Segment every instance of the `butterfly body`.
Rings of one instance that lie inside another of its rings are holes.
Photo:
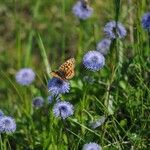
[[[69,59],[61,65],[57,71],[52,71],[51,74],[54,78],[55,77],[59,78],[63,80],[67,80],[72,78],[74,75],[75,61],[75,59],[73,58],[71,58]]]
[[[82,7],[86,9],[88,6],[88,0],[81,0],[82,6]]]

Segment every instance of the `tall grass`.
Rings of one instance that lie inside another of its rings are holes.
[[[85,21],[78,20],[72,13],[72,7],[75,2],[74,0],[50,1],[46,0],[20,1],[9,2],[0,0],[0,15],[2,19],[2,27],[0,25],[0,32],[4,32],[3,27],[6,27],[5,33],[0,38],[3,46],[0,49],[0,76],[1,80],[0,89],[0,109],[7,115],[11,115],[16,120],[17,126],[16,133],[10,134],[0,133],[0,150],[19,150],[23,149],[46,150],[80,150],[85,143],[95,142],[101,145],[104,150],[125,150],[129,149],[138,150],[149,150],[149,143],[148,139],[149,135],[149,101],[150,97],[149,80],[150,70],[149,72],[150,35],[141,27],[141,18],[144,13],[148,11],[149,1],[145,0],[140,1],[132,0],[119,0],[91,1],[90,4],[94,9],[94,13],[92,17]],[[71,89],[70,93],[62,95],[61,99],[71,102],[74,106],[74,115],[65,120],[60,119],[55,117],[52,111],[55,100],[49,105],[47,101],[48,92],[47,85],[48,81],[51,77],[50,72],[57,69],[62,62],[69,57],[75,57],[76,61],[75,76],[71,81]],[[91,49],[95,50],[98,41],[104,38],[103,29],[104,25],[111,20],[121,21],[126,27],[128,32],[127,37],[123,40],[115,40],[112,45],[109,53],[106,57],[106,64],[104,68],[98,72],[92,73],[82,67],[82,59],[84,54]],[[36,74],[36,79],[31,86],[24,87],[18,85],[15,80],[15,75],[17,71],[24,67],[32,67]],[[36,96],[43,96],[45,100],[44,107],[37,109],[33,108],[32,103],[32,99]],[[105,121],[99,128],[91,129],[90,122],[103,116],[107,117]],[[94,82],[90,83],[89,80],[85,80],[85,76],[90,77]],[[7,25],[11,22],[10,26]]]

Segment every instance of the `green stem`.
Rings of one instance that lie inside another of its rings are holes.
[[[3,149],[3,145],[2,136],[0,132],[0,146],[1,150]]]
[[[148,32],[148,49],[150,49],[150,29]]]
[[[95,25],[93,23],[93,33],[94,41],[95,51],[97,47],[96,37],[95,30]]]
[[[66,38],[65,25],[65,6],[66,8],[65,4],[65,0],[62,0],[62,19],[63,17],[62,23],[63,27],[62,25],[63,29],[62,34],[62,45],[61,46],[62,50],[60,51],[62,51],[61,55],[62,57],[60,58],[64,59],[65,58],[65,54],[66,42]]]
[[[120,0],[114,0],[115,8],[115,17],[116,23],[119,19],[120,11]]]
[[[32,30],[29,35],[28,44],[25,58],[25,67],[26,67],[30,64],[31,52],[32,46],[32,42],[34,35],[34,31]]]
[[[66,122],[62,117],[61,119],[64,126],[64,130],[67,137],[68,146],[68,150],[71,150],[71,144],[69,134],[67,128],[68,130],[68,126]]]

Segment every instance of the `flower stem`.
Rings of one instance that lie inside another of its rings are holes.
[[[68,126],[66,122],[62,117],[61,119],[64,126],[64,130],[67,137],[68,146],[68,150],[72,150],[70,149],[71,147],[71,143],[69,139],[70,139],[69,136],[69,134],[67,128],[68,130]]]

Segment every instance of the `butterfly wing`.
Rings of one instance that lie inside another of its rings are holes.
[[[74,75],[75,61],[75,59],[73,58],[68,59],[66,62],[65,62],[59,67],[59,71],[64,73],[65,80],[66,79],[71,79]]]
[[[59,78],[63,80],[65,79],[65,75],[64,72],[62,72],[59,70],[55,71],[52,71],[51,74],[54,78],[55,77]]]
[[[58,68],[60,69],[56,71],[52,71],[51,74],[53,76],[64,80],[65,79],[71,79],[74,75],[75,61],[75,59],[73,58],[68,59],[66,62],[65,62]]]

